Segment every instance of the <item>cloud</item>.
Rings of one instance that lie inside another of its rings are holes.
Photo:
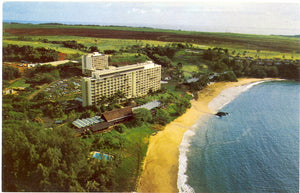
[[[161,12],[161,9],[156,8],[146,9],[148,8],[141,9],[143,8],[133,8],[127,11],[129,12],[127,13],[132,14],[130,13],[137,14],[149,14],[156,13],[156,14]]]

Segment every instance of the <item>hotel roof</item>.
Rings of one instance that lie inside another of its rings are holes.
[[[94,71],[92,74],[93,77],[98,76],[111,75],[109,74],[122,73],[132,71],[138,70],[141,69],[149,69],[160,65],[155,64],[151,61],[147,61],[143,63],[133,64],[135,65],[130,65],[119,67],[112,68],[110,67],[109,69],[99,70]]]
[[[149,110],[151,110],[160,106],[161,104],[161,102],[157,100],[150,102],[140,106],[132,108],[134,109],[132,110],[135,110],[141,108],[145,108]]]
[[[103,113],[103,118],[108,122],[113,121],[127,117],[128,117],[132,116],[133,112],[132,114],[132,108],[128,107],[124,108],[111,111],[107,111]]]
[[[72,124],[78,128],[81,128],[93,125],[101,122],[101,120],[99,116],[95,116],[95,117],[84,119],[78,119],[72,122]]]

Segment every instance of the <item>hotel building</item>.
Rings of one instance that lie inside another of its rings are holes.
[[[146,61],[145,63],[141,63],[137,64],[120,67],[106,66],[103,70],[98,70],[90,69],[84,72],[90,76],[88,77],[82,77],[82,84],[83,106],[99,105],[102,97],[110,97],[116,93],[117,91],[121,91],[127,98],[130,98],[145,95],[151,91],[156,91],[160,89],[161,73],[161,66],[153,63],[152,61]],[[96,66],[92,62],[92,66]],[[84,69],[84,63],[83,66]]]
[[[109,68],[108,67],[108,56],[97,52],[94,52],[94,53],[82,56],[82,73],[90,76],[91,75],[93,71],[97,70],[101,70]]]

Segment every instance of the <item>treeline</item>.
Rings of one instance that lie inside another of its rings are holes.
[[[154,110],[150,111],[146,109],[137,109],[135,112],[135,119],[134,123],[139,126],[145,122],[151,123],[152,124],[161,125],[163,126],[167,124],[179,116],[185,113],[187,109],[191,107],[191,105],[190,101],[192,98],[192,96],[187,94],[180,94],[175,92],[163,90],[153,94],[150,98],[153,100],[158,100],[161,102],[161,106],[158,108]],[[147,102],[147,101],[141,98],[142,99],[136,99],[135,102],[139,105],[141,105]]]
[[[116,191],[120,191],[118,188],[116,169],[120,167],[122,155],[118,153],[124,146],[124,139],[117,131],[107,135],[97,135],[97,137],[90,136],[91,140],[84,140],[75,137],[74,130],[67,126],[57,127],[55,126],[51,129],[45,129],[39,121],[42,117],[46,116],[62,118],[63,109],[61,104],[47,100],[41,96],[36,97],[31,101],[21,94],[19,95],[3,95],[2,134],[3,147],[2,162],[2,190],[16,192],[22,191],[33,192],[50,192],[54,191],[65,192],[86,192],[95,191],[99,192]],[[114,159],[108,161],[91,158],[90,151],[103,151],[114,152]],[[67,117],[74,116],[74,112],[70,112]]]
[[[3,184],[3,191],[12,191],[16,192],[20,191],[39,192],[61,191],[84,192],[96,191],[99,192],[111,192],[134,191],[137,178],[141,171],[143,158],[146,154],[147,144],[144,139],[154,131],[148,128],[160,128],[160,125],[165,125],[186,111],[190,106],[191,95],[160,91],[162,92],[153,93],[148,100],[159,99],[162,104],[160,108],[150,111],[146,109],[140,109],[135,111],[133,121],[118,126],[112,131],[108,133],[94,135],[87,133],[81,138],[76,138],[74,130],[69,128],[67,125],[60,127],[53,126],[53,129],[45,129],[39,121],[41,118],[46,116],[60,118],[64,116],[62,105],[58,103],[47,100],[43,97],[43,93],[38,94],[33,100],[29,101],[25,96],[19,95],[5,95],[3,98],[3,156],[2,160]],[[88,108],[79,110],[81,112],[70,112],[65,116],[73,118],[81,114],[85,117],[97,115],[104,109]],[[108,153],[114,157],[108,161],[95,159],[91,157],[90,152],[97,151]],[[143,104],[148,101],[142,98],[134,100],[139,104]],[[123,96],[115,96],[113,100],[116,102]],[[110,108],[103,103],[103,108]],[[86,111],[89,115],[84,115]],[[114,109],[119,107],[112,106]]]
[[[2,190],[16,192],[22,191],[33,192],[103,192],[129,190],[133,191],[133,189],[128,189],[119,186],[118,181],[119,176],[116,172],[122,162],[123,155],[120,153],[124,147],[125,139],[120,133],[114,131],[104,135],[100,134],[94,136],[90,134],[86,136],[89,140],[84,140],[75,137],[75,132],[66,125],[59,128],[55,126],[51,129],[45,129],[39,121],[43,117],[47,116],[61,119],[64,115],[62,104],[47,100],[43,97],[43,93],[39,93],[34,99],[30,101],[23,95],[3,95],[2,133],[3,144],[2,165]],[[91,157],[90,153],[91,151],[109,152],[113,152],[113,159],[108,161],[104,160],[98,160]],[[71,112],[66,116],[74,118],[75,112]]]
[[[172,60],[176,52],[180,50],[192,47],[192,45],[190,44],[174,43],[163,46],[155,46],[147,44],[145,46],[139,45],[137,45],[129,46],[119,51],[124,52],[138,53],[146,55],[156,63],[161,65],[164,67],[172,67]]]
[[[30,69],[26,69],[24,73],[26,82],[32,84],[32,86],[39,85],[47,83],[51,83],[51,82],[60,78],[68,78],[76,76],[81,76],[82,74],[81,68],[81,64],[77,64],[69,62],[69,63],[64,64],[57,66],[47,65],[37,66],[36,68]]]
[[[230,56],[227,49],[218,48],[210,49],[203,51],[203,59],[210,61],[208,64],[212,72],[223,73],[227,71],[232,71],[236,77],[253,77],[258,78],[273,77],[277,77],[291,79],[299,79],[299,71],[296,64],[293,63],[289,64],[271,65],[273,66],[262,65],[258,65],[255,60],[251,60],[245,59],[240,58],[240,60],[236,60]]]
[[[48,49],[41,47],[35,48],[31,46],[24,46],[20,47],[17,45],[8,44],[7,46],[3,47],[3,61],[16,62],[26,61],[31,62],[39,62],[41,63],[46,62],[57,61],[59,58],[58,52],[52,49]]]
[[[74,40],[60,41],[50,41],[47,39],[40,39],[38,40],[44,43],[47,43],[58,44],[64,47],[78,50],[85,52],[99,52],[98,48],[96,47],[98,46],[94,46],[86,47],[85,45],[81,44]]]
[[[21,77],[21,73],[20,73],[19,69],[14,67],[8,66],[3,65],[3,80],[11,80]]]
[[[101,148],[106,148],[120,149],[123,142],[117,131],[111,138],[100,136],[100,139],[94,140],[92,144],[86,142],[74,136],[73,130],[67,127],[55,128],[51,130],[46,130],[38,123],[22,121],[16,121],[3,124],[2,137],[3,135],[2,170],[2,191],[19,192],[19,191],[36,192],[98,192],[117,191],[116,172],[115,168],[119,168],[121,155],[115,155],[116,158],[108,161],[91,158],[90,152],[96,150],[104,150]]]

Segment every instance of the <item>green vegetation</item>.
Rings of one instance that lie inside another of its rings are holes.
[[[81,55],[85,53],[83,52],[78,50],[74,50],[69,48],[66,48],[62,47],[59,45],[48,43],[43,43],[36,41],[27,41],[9,40],[5,40],[4,38],[3,43],[3,47],[7,47],[9,44],[16,45],[20,47],[25,46],[30,46],[35,48],[42,47],[46,48],[47,49],[52,49],[62,53],[71,54],[79,54]]]
[[[157,99],[161,101],[162,105],[159,109],[152,111],[145,109],[135,110],[134,121],[117,126],[113,131],[107,133],[93,134],[89,133],[79,138],[75,138],[74,130],[70,129],[68,122],[80,117],[91,117],[109,108],[117,108],[111,103],[118,103],[117,96],[106,101],[111,101],[108,106],[104,103],[101,108],[90,107],[69,112],[66,112],[61,103],[52,101],[47,98],[48,93],[44,92],[40,92],[31,101],[22,95],[4,95],[3,100],[3,162],[4,166],[3,173],[5,186],[2,188],[6,191],[18,191],[22,190],[27,191],[135,191],[136,182],[142,170],[142,162],[147,152],[148,140],[149,136],[154,132],[159,125],[165,125],[189,108],[191,96],[179,91],[169,91],[165,90],[139,99],[143,103]],[[62,126],[52,126],[52,129],[45,129],[42,121],[39,120],[46,116],[58,120],[66,120],[67,122]],[[115,159],[107,161],[91,158],[90,152],[95,151],[112,155]],[[46,66],[42,68],[37,68],[39,73],[49,71],[50,66]],[[34,181],[27,179],[34,178]]]
[[[69,35],[73,34],[79,36],[89,36],[87,34],[97,37],[110,35],[109,38],[118,39],[132,39],[151,40],[171,42],[186,42],[194,44],[205,45],[213,47],[219,47],[237,49],[274,51],[280,53],[295,53],[299,54],[299,38],[294,37],[290,37],[270,35],[253,35],[247,34],[225,33],[218,33],[200,32],[176,30],[159,29],[149,28],[139,28],[119,26],[101,26],[91,25],[87,26],[81,25],[51,25],[47,24],[43,25],[25,24],[10,24],[4,23],[3,28],[6,33],[5,34],[9,33],[13,34],[15,29],[29,29],[34,34],[40,36],[46,33],[37,34],[35,29],[43,30],[40,29],[57,29],[57,34],[60,30],[65,35]],[[70,29],[82,30],[76,34],[75,30],[67,30]],[[97,35],[96,31],[102,31],[101,35]],[[122,34],[126,34],[130,33],[135,35],[130,36],[126,35],[121,35]],[[84,30],[84,34],[80,33]]]
[[[118,54],[113,54],[113,55],[109,57],[109,64],[113,66],[121,66],[134,64],[138,63],[142,63],[149,59],[148,57],[142,54],[124,53],[116,53]]]
[[[49,49],[53,49],[59,52],[69,54],[77,54],[84,55],[85,51],[65,47],[61,44],[55,44],[50,42],[58,42],[71,41],[75,41],[79,44],[83,45],[88,48],[92,46],[96,46],[100,52],[104,52],[107,50],[112,50],[116,51],[121,50],[127,47],[130,47],[134,45],[140,45],[142,46],[147,44],[156,46],[159,45],[165,45],[169,42],[154,41],[150,40],[141,40],[119,39],[95,38],[86,37],[72,36],[26,36],[29,38],[21,40],[19,36],[7,35],[3,37],[3,46],[5,47],[10,44],[21,46],[31,46],[36,48],[39,47],[43,47]]]
[[[231,46],[233,47],[228,46],[228,47],[220,45],[221,46],[216,46],[218,47],[227,48],[229,51],[229,53],[235,53],[231,55],[246,56],[255,58],[268,59],[278,58],[283,59],[300,59],[300,54],[294,51],[290,52],[284,52],[265,50],[256,50],[245,48],[239,48],[236,46]],[[213,48],[212,46],[211,48]]]
[[[19,69],[9,66],[3,66],[3,80],[12,80],[20,77],[21,76],[21,72],[20,74]]]
[[[42,47],[34,48],[30,46],[24,46],[20,47],[16,45],[7,44],[9,45],[7,47],[3,47],[3,60],[6,61],[21,61],[23,60],[33,62],[47,62],[54,61],[58,60],[59,56],[57,51],[50,49],[46,49]]]
[[[23,79],[19,79],[15,81],[11,84],[10,85],[9,87],[11,88],[16,87],[28,87],[31,85],[27,83],[26,84],[25,79],[21,78]]]
[[[261,60],[260,59],[254,60],[249,60],[245,58],[230,58],[229,54],[227,49],[219,48],[215,48],[213,49],[209,49],[203,52],[203,58],[209,61],[208,64],[210,68],[213,72],[221,73],[221,76],[215,77],[214,81],[215,80],[219,81],[230,80],[236,80],[236,77],[246,77],[244,76],[251,77],[261,78],[268,77],[277,77],[290,79],[294,79],[298,80],[299,78],[298,73],[299,75],[299,70],[295,61],[289,61],[286,64],[284,61],[280,61],[280,64],[277,65],[273,64],[277,61],[270,61],[270,63],[266,64],[268,61],[263,62],[263,64],[260,64]]]
[[[60,78],[67,78],[76,76],[80,76],[82,72],[81,71],[81,64],[65,63],[67,64],[60,65],[56,67],[49,65],[44,65],[31,69],[27,69],[25,72],[25,77],[26,83],[30,83],[32,86],[45,84],[46,83],[50,83]]]
[[[36,191],[40,192],[45,191],[70,191],[74,192],[93,191],[103,191],[114,190],[116,186],[114,179],[115,173],[111,168],[119,165],[119,159],[107,161],[90,158],[89,152],[93,149],[89,144],[82,142],[79,138],[75,138],[72,130],[66,127],[56,128],[52,130],[45,130],[39,124],[19,122],[18,125],[11,123],[6,123],[3,128],[3,165],[2,170],[5,177],[3,180],[3,191]],[[101,145],[101,143],[96,143],[92,145]],[[104,138],[104,142],[109,141]]]
[[[161,90],[139,98],[126,99],[120,91],[110,98],[104,97],[96,107],[90,107],[72,106],[78,93],[70,93],[61,96],[56,86],[64,87],[70,90],[80,90],[79,86],[75,89],[74,78],[81,76],[81,64],[68,63],[57,67],[45,65],[25,70],[23,77],[11,83],[7,80],[13,80],[20,77],[19,69],[3,66],[4,87],[28,87],[18,95],[3,95],[3,126],[3,191],[71,191],[78,192],[101,191],[106,192],[110,191],[119,192],[136,190],[136,182],[142,170],[142,164],[147,151],[149,136],[184,113],[191,106],[190,101],[193,97],[187,92],[189,91],[197,97],[196,93],[212,81],[236,81],[240,77],[277,77],[293,79],[298,79],[299,69],[295,61],[265,64],[259,64],[262,58],[276,57],[295,60],[299,58],[298,39],[288,37],[247,35],[243,34],[190,32],[170,30],[161,30],[149,28],[136,28],[109,26],[77,26],[54,24],[41,25],[21,24],[4,24],[4,29],[21,29],[25,28],[36,29],[79,29],[135,31],[139,32],[141,40],[136,40],[112,38],[82,37],[76,34],[54,35],[15,35],[4,32],[3,43],[3,59],[21,62],[21,60],[41,62],[50,55],[59,52],[67,53],[69,58],[79,60],[81,55],[87,52],[99,51],[109,55],[110,65],[121,66],[145,61],[151,59],[156,63],[162,65],[162,79],[167,80],[167,84],[162,84]],[[117,126],[110,132],[94,134],[88,133],[80,137],[76,137],[71,122],[79,118],[89,118],[107,111],[120,108],[134,104],[141,105],[156,100],[161,101],[161,106],[153,110],[139,109],[134,111],[134,117],[132,121]],[[109,154],[114,158],[110,161],[93,159],[89,153],[93,151]],[[62,125],[52,124],[56,120],[64,121]],[[250,55],[254,59],[246,59]],[[189,82],[190,77],[194,79]]]

